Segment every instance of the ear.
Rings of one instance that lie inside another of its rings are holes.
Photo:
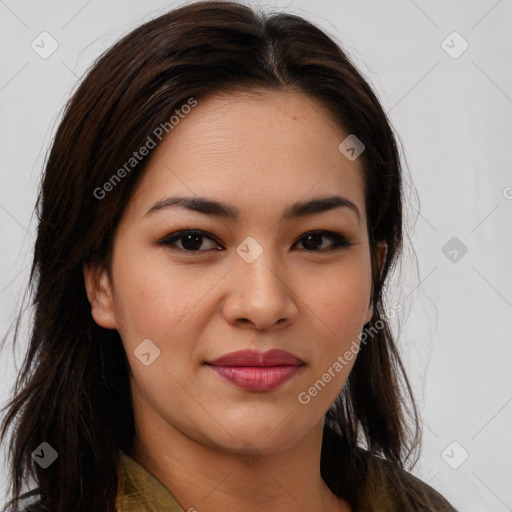
[[[84,280],[87,296],[91,306],[91,313],[96,323],[100,326],[109,329],[117,329],[114,311],[112,295],[112,289],[109,277],[107,271],[98,265],[92,264],[84,264],[83,269]]]
[[[377,249],[377,261],[380,272],[382,274],[383,267],[386,259],[387,254],[388,246],[386,242],[379,242]],[[365,324],[369,322],[373,316],[374,312],[373,302],[371,302],[369,306],[366,319]]]

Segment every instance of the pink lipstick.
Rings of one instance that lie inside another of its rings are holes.
[[[274,390],[296,375],[304,364],[299,358],[288,352],[276,349],[272,349],[264,353],[252,350],[246,350],[229,353],[214,360],[206,363],[220,376],[239,388],[249,391],[261,392]]]

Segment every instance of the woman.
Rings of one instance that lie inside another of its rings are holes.
[[[343,511],[454,510],[441,495],[403,469],[405,462],[419,446],[420,432],[417,410],[387,321],[402,307],[383,303],[382,292],[399,255],[402,241],[402,182],[399,157],[392,129],[374,93],[340,48],[327,35],[300,17],[282,14],[265,17],[238,3],[200,2],[176,9],[132,31],[98,60],[70,101],[49,153],[38,202],[39,224],[31,277],[35,286],[35,317],[29,350],[3,424],[2,437],[17,419],[12,441],[13,496],[8,506],[27,511],[195,511],[318,510]],[[28,474],[35,479],[37,502],[29,506],[20,499],[21,482]],[[412,400],[413,428],[408,427],[403,386]]]

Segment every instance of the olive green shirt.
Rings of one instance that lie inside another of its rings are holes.
[[[116,510],[119,512],[184,512],[181,506],[174,498],[164,485],[160,483],[157,479],[123,451],[119,449],[118,474],[118,488],[116,500]]]
[[[357,492],[356,503],[351,504],[354,512],[411,512],[424,511],[447,512],[457,512],[438,492],[411,474],[383,459],[372,455],[368,455],[367,476],[365,486]],[[116,500],[116,512],[185,512],[165,486],[134,460],[123,451],[119,449],[118,472],[118,490]]]

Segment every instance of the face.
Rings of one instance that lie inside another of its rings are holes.
[[[226,450],[237,450],[251,443],[262,453],[273,453],[297,443],[322,422],[326,412],[342,388],[356,359],[345,357],[346,351],[356,352],[362,327],[371,317],[371,264],[366,224],[362,159],[348,160],[337,147],[349,135],[330,119],[325,109],[313,99],[298,93],[266,92],[261,94],[215,95],[201,101],[156,147],[115,232],[110,278],[102,268],[84,267],[84,274],[93,316],[98,325],[119,331],[128,358],[136,422],[151,420],[162,434],[178,431],[197,442]],[[205,198],[226,205],[227,211],[211,207],[199,210],[172,203],[169,197]],[[339,196],[337,206],[303,209],[300,216],[292,205]]]

